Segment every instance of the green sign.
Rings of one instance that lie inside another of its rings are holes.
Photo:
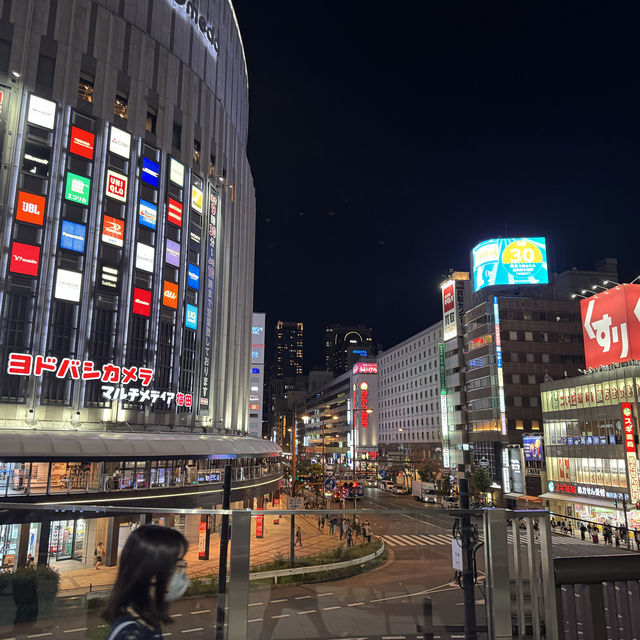
[[[86,206],[89,204],[89,197],[91,182],[90,178],[88,178],[69,172],[68,171],[66,179],[65,194],[65,199]]]
[[[445,352],[444,343],[438,343],[439,362],[440,378],[440,391],[441,395],[446,395],[446,379],[445,356]]]

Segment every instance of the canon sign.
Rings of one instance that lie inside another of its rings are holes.
[[[183,7],[187,16],[201,32],[208,42],[213,48],[216,54],[219,52],[219,45],[216,30],[214,24],[208,24],[208,20],[202,15],[200,15],[196,4],[193,0],[173,0],[176,5]]]
[[[581,300],[581,309],[586,366],[592,368],[640,359],[640,285],[623,284],[595,296]]]

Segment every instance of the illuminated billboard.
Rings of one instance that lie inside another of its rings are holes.
[[[80,273],[63,269],[58,269],[56,275],[54,294],[55,298],[72,302],[79,302],[80,300],[82,281],[82,274]]]
[[[84,253],[86,234],[86,226],[82,224],[73,222],[63,219],[61,227],[60,248],[69,250],[80,253]]]
[[[545,238],[540,237],[532,238],[502,238],[486,240],[475,246],[472,250],[472,267],[474,278],[474,292],[489,286],[514,285],[532,285],[548,283],[548,270],[546,244]]]
[[[131,135],[127,132],[112,126],[109,144],[109,151],[126,159],[130,158]]]
[[[88,178],[68,171],[66,178],[65,189],[65,199],[82,205],[87,206],[89,202],[89,197],[91,184],[91,180]]]
[[[69,146],[70,153],[83,157],[89,160],[93,160],[95,138],[94,134],[74,126],[72,125]]]
[[[107,175],[106,190],[105,192],[106,196],[122,202],[126,202],[128,178],[124,175],[111,170],[107,170]]]
[[[163,304],[168,307],[175,309],[177,309],[178,303],[178,285],[165,280],[163,288]]]
[[[543,454],[542,435],[538,436],[524,436],[523,441],[524,457],[526,461],[536,461],[543,462]]]
[[[185,327],[190,329],[197,330],[198,312],[198,308],[194,305],[188,304],[186,305],[185,322]]]
[[[104,214],[103,219],[102,241],[108,244],[111,244],[118,247],[123,247],[124,237],[124,221]]]
[[[166,262],[172,266],[178,268],[180,265],[180,246],[177,242],[167,239],[165,258]]]
[[[143,182],[155,188],[158,188],[159,180],[159,164],[143,156],[142,161],[142,167],[141,178]]]
[[[191,263],[188,263],[187,280],[187,285],[195,290],[199,290],[200,272],[199,267]]]
[[[135,265],[137,269],[151,273],[154,271],[154,263],[155,251],[153,247],[140,242],[137,243],[136,260]]]
[[[33,124],[53,131],[55,125],[56,107],[56,103],[34,95],[30,95],[29,104],[27,115],[27,121],[31,124]]]
[[[156,229],[157,215],[157,206],[154,204],[143,199],[140,199],[139,206],[139,216],[138,220],[139,224],[146,227],[154,230]]]
[[[192,192],[191,205],[194,209],[200,213],[202,213],[203,203],[203,192],[199,188],[192,184]]]
[[[16,220],[42,226],[44,218],[44,214],[46,203],[46,197],[33,194],[23,191],[19,191],[16,212]]]
[[[151,305],[151,291],[137,287],[134,287],[133,296],[132,312],[137,315],[148,317],[150,317]]]
[[[184,187],[184,165],[179,162],[173,158],[170,158],[169,167],[169,180],[180,187]]]
[[[37,276],[38,272],[40,255],[40,247],[17,242],[13,242],[11,250],[11,257],[9,270],[13,273],[22,274],[32,276]]]
[[[168,200],[168,221],[181,228],[182,222],[182,217],[183,209],[182,204],[175,200],[169,197]]]

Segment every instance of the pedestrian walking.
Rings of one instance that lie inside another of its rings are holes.
[[[96,570],[103,564],[105,556],[105,549],[103,543],[99,542],[94,551],[95,565]]]
[[[619,532],[616,531],[615,536],[615,544],[616,548],[619,548],[620,546],[620,536]]]
[[[342,516],[340,519],[340,534],[339,538],[341,541],[344,537],[345,531],[345,524],[344,519]]]
[[[128,538],[122,551],[117,579],[111,593],[104,615],[105,619],[110,623],[109,640],[162,640],[162,625],[171,621],[168,611],[168,603],[182,597],[189,583],[184,556],[188,547],[187,541],[182,534],[173,529],[152,525],[144,525],[135,530]]]
[[[593,543],[598,544],[599,540],[598,534],[599,530],[598,528],[595,524],[592,528],[592,539]]]
[[[581,533],[581,539],[584,540],[586,539],[587,528],[584,523],[581,523],[580,531]]]
[[[325,527],[326,518],[326,516],[324,513],[321,518],[321,524],[323,531]]]
[[[302,535],[301,528],[299,525],[296,530],[294,546],[299,545],[301,548],[302,544]]]
[[[640,532],[637,528],[635,529],[634,530],[634,534],[637,550],[640,551]]]
[[[572,526],[570,522],[568,524],[568,535],[572,536],[572,538],[574,534]]]
[[[353,543],[352,539],[353,535],[352,529],[349,527],[346,532],[347,546],[347,547],[351,547]]]
[[[320,532],[322,525],[322,517],[319,515],[317,519],[318,529]]]
[[[588,534],[590,538],[592,535],[592,527],[591,523],[588,523],[587,528]]]
[[[619,527],[620,536],[622,541],[625,542],[626,542],[627,530],[625,526],[623,525]]]
[[[335,517],[332,517],[329,521],[329,526],[330,534],[332,535],[334,534],[336,522]]]
[[[30,553],[28,553],[25,565],[26,568],[31,568],[35,566],[35,561],[33,555]]]

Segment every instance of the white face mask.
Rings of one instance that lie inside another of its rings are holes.
[[[180,598],[185,592],[189,584],[189,580],[183,569],[177,572],[174,572],[171,577],[165,593],[165,601],[174,601]]]

